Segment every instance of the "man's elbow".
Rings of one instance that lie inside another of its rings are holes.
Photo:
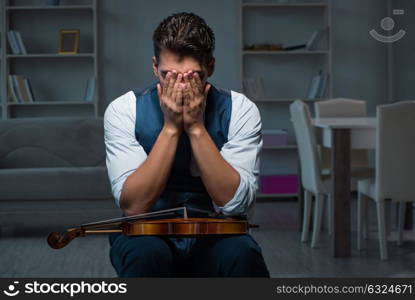
[[[242,182],[235,195],[234,198],[227,202],[227,204],[222,207],[223,214],[228,215],[245,215],[254,202],[255,201],[256,193],[257,189],[255,183]]]
[[[130,194],[125,188],[121,193],[120,200],[120,207],[126,216],[136,215],[149,212],[153,203],[155,203],[158,196],[157,194],[153,193],[139,195],[131,190]]]
[[[145,204],[144,206],[143,203],[131,202],[121,199],[120,202],[120,207],[125,215],[127,216],[131,216],[140,214],[145,213],[149,211],[149,206],[148,208]]]

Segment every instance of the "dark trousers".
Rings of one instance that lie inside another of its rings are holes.
[[[259,246],[253,238],[249,235],[220,236],[197,238],[174,238],[154,236],[127,236],[119,234],[110,234],[109,240],[111,245],[110,256],[111,262],[119,277],[270,277]]]

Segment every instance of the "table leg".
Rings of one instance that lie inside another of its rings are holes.
[[[347,257],[351,255],[351,213],[350,172],[350,160],[351,144],[350,129],[332,129],[332,142],[333,146],[332,153],[332,168],[333,184],[332,188],[334,205],[334,225],[332,245],[332,249],[334,257]]]

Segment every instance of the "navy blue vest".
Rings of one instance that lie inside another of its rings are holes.
[[[191,207],[213,211],[212,202],[206,190],[200,177],[192,176],[190,169],[190,164],[192,153],[189,138],[184,131],[179,140],[175,157],[165,190],[152,208],[153,211],[184,206]],[[149,154],[164,124],[164,116],[160,106],[155,83],[151,86],[141,90],[134,91],[136,98],[136,114],[135,135],[137,140],[144,149],[147,154]],[[219,151],[227,141],[229,125],[231,116],[232,104],[230,92],[218,89],[212,86],[210,90],[207,98],[205,114],[205,126],[209,134]]]

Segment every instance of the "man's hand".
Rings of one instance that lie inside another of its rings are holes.
[[[206,105],[206,101],[207,95],[211,87],[210,83],[205,86],[203,85],[198,73],[190,71],[183,75],[184,82],[183,103],[183,117],[184,127],[185,131],[189,134],[193,133],[193,131],[200,129],[201,126],[204,126],[204,114]]]
[[[183,76],[182,74],[168,72],[165,79],[163,85],[157,83],[157,90],[161,108],[164,114],[164,126],[169,129],[180,134],[183,129],[183,88],[181,84]]]

